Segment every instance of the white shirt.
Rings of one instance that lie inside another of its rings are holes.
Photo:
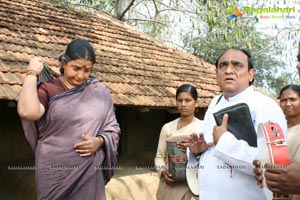
[[[199,181],[199,199],[204,200],[262,200],[266,199],[263,189],[260,189],[257,184],[253,170],[254,166],[251,164],[257,157],[257,148],[249,146],[247,142],[235,138],[231,133],[227,131],[220,138],[216,146],[214,145],[202,154],[199,161],[197,159],[191,152],[188,152],[188,166],[195,166],[199,163],[199,169],[198,173]],[[281,109],[274,100],[254,90],[252,86],[250,86],[242,92],[226,100],[223,95],[218,104],[217,102],[220,96],[215,97],[212,101],[205,115],[203,127],[204,133],[204,138],[208,144],[208,142],[213,142],[213,128],[215,125],[215,121],[212,114],[223,108],[242,102],[246,103],[249,107],[254,126],[257,130],[259,123],[264,123],[270,121],[278,123],[281,127],[284,134],[287,136],[287,123]]]

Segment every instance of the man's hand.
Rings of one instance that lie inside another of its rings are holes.
[[[265,164],[266,171],[265,173],[266,183],[269,189],[273,192],[283,194],[300,194],[300,162],[295,162],[297,163],[291,163],[290,165],[286,166],[280,166],[269,164]]]
[[[223,133],[227,131],[227,127],[228,119],[229,118],[228,114],[225,114],[223,117],[222,124],[219,126],[215,125],[213,129],[213,140],[215,145],[217,144],[219,139],[223,134]]]
[[[253,163],[254,167],[255,165],[254,171],[253,169],[255,176],[256,181],[257,179],[257,183],[260,188],[263,188],[263,171],[261,167],[261,162],[258,160],[254,160]]]
[[[200,133],[199,136],[195,133],[192,133],[188,139],[184,141],[176,143],[178,144],[176,145],[181,145],[189,148],[190,151],[195,155],[199,155],[213,145],[213,143],[206,143],[203,133]]]

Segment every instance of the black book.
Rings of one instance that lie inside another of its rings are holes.
[[[227,113],[229,117],[227,127],[228,131],[232,133],[236,138],[240,140],[241,139],[246,141],[249,145],[253,147],[257,147],[257,136],[252,120],[249,108],[247,104],[245,103],[239,103],[232,106],[224,108],[213,114],[214,117],[217,125],[219,126],[222,124],[223,116]]]

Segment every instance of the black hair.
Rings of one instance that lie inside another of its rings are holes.
[[[291,84],[289,85],[288,85],[284,87],[280,90],[279,97],[280,98],[283,92],[286,90],[290,89],[297,93],[300,98],[300,86],[299,85]]]
[[[61,66],[60,70],[61,74],[65,74],[64,73],[63,65],[73,60],[80,59],[82,59],[90,61],[94,64],[95,64],[96,60],[95,52],[93,47],[92,46],[88,41],[81,39],[76,39],[69,43],[66,49],[65,54],[60,56],[59,59],[60,63],[61,61]]]
[[[248,66],[248,71],[253,68],[254,68],[253,59],[252,61],[251,53],[247,50],[234,47],[231,48],[226,50],[217,58],[217,59],[215,63],[216,70],[217,68],[218,70],[218,64],[219,60],[227,51],[232,50],[237,50],[242,52],[247,56]],[[253,80],[248,84],[251,85],[252,85],[254,81],[254,77]]]
[[[197,91],[195,87],[189,84],[184,84],[179,87],[178,88],[176,91],[176,99],[177,99],[180,93],[185,92],[189,93],[192,96],[195,101],[197,101],[198,97],[198,95]]]

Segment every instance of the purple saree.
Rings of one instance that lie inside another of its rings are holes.
[[[111,95],[104,85],[100,83],[97,79],[91,78],[82,85],[58,94],[53,97],[49,100],[47,113],[37,122],[37,130],[32,122],[22,120],[25,135],[32,147],[35,153],[36,179],[38,195],[38,199],[49,200],[71,199],[78,200],[85,199],[92,200],[105,199],[105,185],[111,178],[116,161],[117,149],[120,133],[120,129],[115,117]],[[72,147],[77,143],[82,142],[81,135],[84,134],[92,136],[101,135],[105,143],[104,147],[97,150],[93,155],[86,157],[81,157]]]

